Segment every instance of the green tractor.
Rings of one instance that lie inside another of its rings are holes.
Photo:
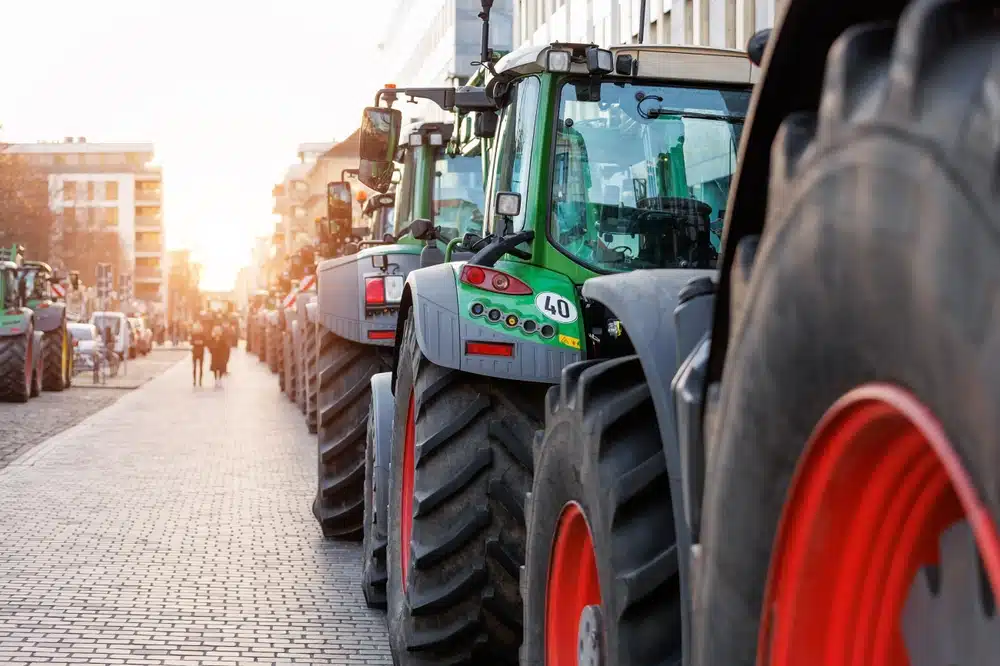
[[[34,312],[26,306],[28,295],[25,281],[19,279],[18,274],[22,264],[24,248],[15,244],[9,248],[0,249],[0,345],[0,399],[19,402],[27,402],[29,398],[38,396],[41,392],[44,368],[42,331],[36,329]]]
[[[593,278],[582,289],[583,298],[614,313],[613,329],[630,342],[613,358],[572,365],[548,401],[545,433],[538,439],[528,520],[527,560],[522,575],[527,635],[521,664],[685,664],[694,666],[981,665],[1000,663],[1000,384],[996,286],[1000,281],[1000,104],[1000,13],[995,2],[790,0],[780,3],[771,35],[753,39],[748,50],[762,65],[730,189],[718,270],[677,290],[678,276],[665,269]]]
[[[370,501],[377,516],[387,516],[386,591],[393,657],[403,666],[451,663],[516,663],[521,648],[532,665],[546,661],[538,646],[544,619],[523,615],[523,599],[534,594],[539,583],[519,578],[529,540],[528,521],[563,508],[531,496],[533,476],[548,452],[534,436],[567,380],[563,371],[621,355],[630,343],[613,310],[580,290],[595,277],[658,268],[672,276],[663,298],[692,299],[681,291],[690,280],[713,275],[720,248],[712,226],[724,212],[753,86],[758,74],[743,51],[640,44],[607,49],[588,44],[555,44],[520,48],[496,62],[485,91],[500,117],[487,166],[486,226],[471,258],[410,271],[401,292],[391,371],[372,378],[372,416],[368,428],[374,454],[388,470]],[[594,527],[614,536],[625,555],[606,623],[641,624],[641,650],[669,663],[681,646],[680,594],[670,555],[677,542],[670,511],[648,512],[646,502],[670,490],[662,473],[663,449],[630,441],[623,458],[608,448],[606,483],[599,488],[611,508]],[[598,395],[625,401],[631,367],[604,379]],[[579,474],[565,467],[560,478],[548,480],[554,493],[579,482]],[[392,144],[392,130],[362,136],[362,158],[372,139]],[[652,582],[673,593],[651,601],[639,591]],[[588,590],[563,590],[569,599]],[[370,170],[383,173],[388,166],[380,162]],[[608,425],[620,416],[610,407]],[[589,426],[598,433],[606,424],[595,422]],[[577,640],[578,614],[570,633]],[[673,336],[667,328],[651,335]]]
[[[25,283],[27,298],[26,306],[34,312],[35,328],[43,333],[42,351],[44,370],[42,377],[42,388],[46,391],[58,392],[70,387],[72,383],[74,357],[71,337],[68,331],[67,303],[55,300],[52,287],[59,282],[50,266],[41,261],[23,261],[19,271],[19,280]]]
[[[455,123],[417,122],[402,129],[398,111],[375,107],[363,117],[362,134],[381,137],[383,131],[395,135],[389,153],[383,140],[377,146],[366,140],[359,175],[361,182],[384,194],[370,198],[373,226],[382,226],[380,237],[361,241],[359,251],[354,255],[329,259],[318,265],[318,299],[314,315],[318,323],[317,401],[318,483],[312,510],[327,538],[358,539],[364,534],[366,444],[372,376],[391,367],[397,319],[404,281],[409,272],[423,266],[438,264],[459,247],[468,232],[481,232],[483,201],[482,157],[478,150],[479,138],[460,146],[454,131]],[[386,89],[379,92],[376,100],[403,94],[434,99],[460,116],[476,108],[488,109],[482,86],[464,90],[450,88]],[[350,184],[345,181],[329,184],[328,220],[347,220]],[[377,581],[365,589],[369,605],[385,605]],[[397,171],[400,176],[394,197],[385,195]],[[377,174],[370,169],[377,163],[381,170]],[[384,541],[374,546],[384,551]],[[337,228],[348,228],[344,221]]]

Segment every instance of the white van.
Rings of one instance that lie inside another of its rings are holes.
[[[132,345],[131,336],[131,327],[124,313],[118,312],[105,312],[99,311],[93,313],[90,318],[90,323],[96,327],[102,339],[104,338],[105,330],[109,326],[114,337],[112,348],[123,360],[127,357],[128,351]]]

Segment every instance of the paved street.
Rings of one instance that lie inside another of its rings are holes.
[[[92,373],[78,374],[70,390],[57,393],[43,391],[41,395],[25,404],[9,403],[0,403],[0,469],[31,448],[111,404],[131,391],[123,389],[134,388],[157,376],[185,356],[185,351],[156,349],[149,356],[129,361],[126,375],[120,380],[110,380],[111,384],[98,388],[92,388]]]
[[[196,664],[390,664],[383,616],[365,608],[359,586],[359,547],[323,541],[308,509],[315,481],[314,438],[307,434],[301,413],[278,392],[276,379],[252,357],[236,351],[224,389],[191,387],[190,366],[184,361],[85,421],[36,447],[0,473],[0,663]]]

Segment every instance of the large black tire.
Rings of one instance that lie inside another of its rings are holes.
[[[377,347],[358,344],[333,335],[323,337],[323,346],[320,350],[318,384],[318,484],[312,510],[326,537],[347,540],[357,540],[363,537],[364,487],[365,454],[371,394],[370,380],[373,375],[388,369],[381,350]]]
[[[70,369],[71,353],[68,343],[68,338],[65,324],[58,328],[43,335],[43,344],[42,351],[44,363],[44,370],[42,382],[42,386],[45,391],[59,392],[68,386],[65,372]],[[66,365],[64,366],[64,354],[69,354],[70,358],[66,358]]]
[[[431,664],[517,664],[522,637],[522,606],[518,582],[519,567],[523,564],[526,537],[523,501],[532,479],[531,441],[542,420],[545,385],[517,383],[469,374],[436,366],[425,358],[418,347],[412,313],[406,321],[397,374],[390,491],[387,561],[388,626],[393,657],[400,666],[423,666]],[[411,401],[413,406],[413,450],[406,463],[413,472],[412,532],[409,543],[402,543],[403,505],[404,452]],[[404,586],[401,556],[405,548],[410,555]]]
[[[307,341],[304,347],[305,379],[305,419],[309,433],[316,434],[318,429],[317,420],[318,388],[318,370],[319,348],[318,338],[320,334],[320,327],[314,323],[308,323],[307,328],[308,334]]]
[[[283,388],[287,398],[292,402],[296,402],[297,396],[296,397],[298,379],[296,369],[297,365],[296,360],[296,353],[294,335],[290,323],[288,328],[283,335],[283,368],[284,386]]]
[[[899,25],[866,25],[849,29],[829,51],[820,113],[794,113],[785,120],[772,149],[768,219],[754,257],[752,239],[743,240],[750,278],[736,277],[745,296],[731,305],[735,318],[715,413],[719,419],[708,450],[715,459],[707,476],[693,664],[751,666],[756,662],[762,606],[779,521],[789,487],[811,432],[827,409],[849,390],[876,381],[904,387],[933,413],[942,426],[994,523],[1000,524],[1000,378],[996,368],[1000,353],[995,317],[1000,310],[1000,187],[1000,113],[995,96],[1000,75],[1000,40],[993,3],[919,1],[910,5]]]
[[[265,357],[269,370],[273,373],[279,373],[280,351],[280,345],[281,333],[277,326],[267,322],[264,332],[265,337],[264,346]]]
[[[585,361],[565,368],[561,385],[548,392],[545,436],[535,441],[535,478],[527,505],[528,527],[527,555],[523,581],[525,636],[522,666],[544,666],[546,652],[545,619],[551,555],[563,509],[574,502],[589,525],[600,584],[604,643],[609,664],[639,666],[680,663],[682,638],[680,580],[668,476],[654,405],[637,355],[606,361]],[[575,629],[580,621],[578,614],[567,619]],[[586,554],[581,551],[572,560],[585,561]],[[568,659],[577,658],[575,643]]]
[[[8,401],[19,402],[28,402],[33,388],[33,371],[29,354],[29,334],[13,337],[6,337],[0,338],[0,398]]]
[[[387,518],[381,502],[376,498],[375,485],[377,480],[381,483],[387,481],[385,474],[381,480],[376,478],[375,461],[374,423],[375,411],[370,407],[370,415],[366,440],[364,498],[364,527],[362,549],[362,589],[368,608],[386,609],[386,592],[387,574],[386,565],[387,543]],[[379,495],[385,497],[380,489]]]

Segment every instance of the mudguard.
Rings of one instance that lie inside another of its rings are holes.
[[[365,278],[386,275],[399,275],[405,277],[413,270],[419,267],[419,246],[395,244],[378,246],[365,249],[353,255],[326,260],[318,265],[319,304],[320,323],[331,332],[338,336],[358,343],[385,346],[393,345],[392,338],[370,338],[370,332],[395,330],[398,310],[394,308],[371,314],[366,313],[364,298]],[[382,256],[386,256],[387,272],[373,265],[373,257],[380,266]]]
[[[314,300],[306,304],[306,314],[308,322],[314,324],[319,323],[320,319],[319,312],[319,305],[318,300]]]
[[[33,315],[31,311],[25,308],[21,308],[21,312],[13,312],[12,314],[0,313],[0,337],[9,337],[22,335],[33,327],[32,321]]]
[[[678,544],[685,643],[690,633],[691,589],[691,534],[688,521],[677,425],[671,383],[681,364],[710,329],[714,295],[711,281],[716,271],[698,270],[659,269],[596,277],[586,281],[583,287],[583,298],[601,303],[614,313],[624,328],[641,363],[653,400],[666,459]]]
[[[554,384],[559,382],[563,368],[582,359],[582,352],[552,347],[523,340],[479,324],[459,316],[457,285],[453,264],[442,264],[413,271],[407,278],[397,323],[394,357],[397,361],[407,314],[412,309],[416,326],[417,340],[421,351],[427,359],[439,366],[456,369],[475,374],[514,380]],[[513,357],[476,356],[463,353],[466,341],[513,344]],[[393,386],[395,383],[395,365],[394,361]]]
[[[371,382],[371,406],[369,428],[374,446],[374,464],[373,468],[375,493],[374,506],[377,516],[388,516],[388,508],[392,438],[395,408],[393,394],[393,373],[385,372],[373,375]]]
[[[35,328],[40,331],[47,332],[55,331],[61,327],[65,317],[65,304],[61,303],[52,303],[46,306],[33,308],[35,319]]]

